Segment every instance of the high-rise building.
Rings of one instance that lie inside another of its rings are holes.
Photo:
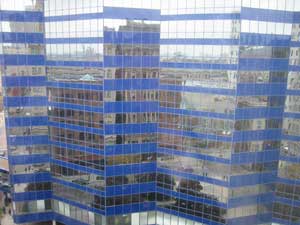
[[[300,90],[300,1],[291,0],[0,0],[0,72],[3,88],[3,106],[11,177],[14,219],[16,223],[56,223],[87,225],[210,225],[300,224]],[[1,140],[6,138],[1,132]]]
[[[52,216],[52,209],[51,204],[52,198],[50,168],[50,153],[49,155],[47,100],[46,87],[45,55],[44,34],[44,5],[42,0],[29,0],[13,1],[0,0],[0,7],[0,71],[2,83],[4,112],[6,125],[6,130],[10,175],[10,181],[12,185],[13,204],[14,218],[16,223],[20,223],[29,221],[44,220]]]

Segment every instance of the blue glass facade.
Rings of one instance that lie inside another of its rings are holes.
[[[11,179],[13,186],[14,218],[17,223],[54,220],[67,224],[135,225],[266,224],[300,224],[299,109],[299,62],[300,4],[295,0],[134,0],[129,1],[119,0],[16,0],[12,1],[0,0],[1,16],[0,62]]]
[[[23,214],[36,215],[31,217],[31,222],[47,217],[51,214],[51,188],[50,163],[49,165],[50,156],[48,146],[48,127],[45,62],[44,35],[44,26],[43,1],[0,1],[1,17],[1,31],[0,64],[3,90],[3,101],[5,117],[11,179],[13,190],[12,196],[14,200],[14,214],[16,222],[21,222]]]
[[[298,126],[299,122],[299,105],[297,100],[299,96],[299,61],[298,57],[299,43],[299,13],[295,11],[292,23],[292,34],[290,38],[289,72],[287,82],[285,106],[283,116],[282,140],[281,144],[278,168],[278,179],[276,187],[276,196],[273,210],[274,218],[274,222],[286,224],[299,224],[300,207],[299,194],[300,196],[299,169],[299,130]]]

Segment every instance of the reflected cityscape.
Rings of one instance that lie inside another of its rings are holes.
[[[300,72],[300,3],[296,0],[62,0],[0,0],[0,191],[12,198],[12,212],[14,223],[30,225],[64,224],[93,225],[239,225],[270,224],[296,225],[300,223]]]

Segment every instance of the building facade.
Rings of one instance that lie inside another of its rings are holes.
[[[300,203],[299,93],[300,4],[296,0],[54,0],[0,0],[0,68],[3,90],[3,104],[12,187],[15,223],[27,223],[55,221],[66,224],[125,225],[151,225],[250,224],[300,224]]]
[[[48,123],[45,64],[44,25],[44,6],[43,1],[0,1],[1,14],[1,24],[0,28],[1,36],[0,52],[1,56],[0,62],[0,70],[2,83],[4,114],[6,126],[6,130],[10,175],[10,181],[12,185],[14,204],[14,218],[17,223],[29,220],[29,216],[32,221],[42,218],[47,218],[52,215],[51,198],[51,194],[50,157],[48,145]]]

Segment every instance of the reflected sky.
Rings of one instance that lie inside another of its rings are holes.
[[[43,0],[0,0],[0,9],[2,10],[6,10],[23,11],[27,10],[32,11],[41,11],[43,8]]]
[[[104,0],[104,2],[100,0],[46,0],[45,3],[50,12],[54,9],[59,13],[64,14],[63,9],[70,9],[68,10],[71,14],[76,9],[89,9],[94,12],[97,7],[102,8],[102,3],[107,7],[117,7],[140,8],[169,10],[172,11],[175,9],[192,9],[185,12],[192,13],[194,9],[207,9],[208,14],[211,8],[213,8],[217,10],[221,8],[237,11],[241,7],[247,7],[278,10],[300,11],[300,1],[296,0],[225,0],[211,0],[207,1],[199,0],[146,0],[148,1],[140,0]],[[41,10],[43,0],[0,0],[0,9],[5,10],[16,10],[20,11],[25,10]]]

